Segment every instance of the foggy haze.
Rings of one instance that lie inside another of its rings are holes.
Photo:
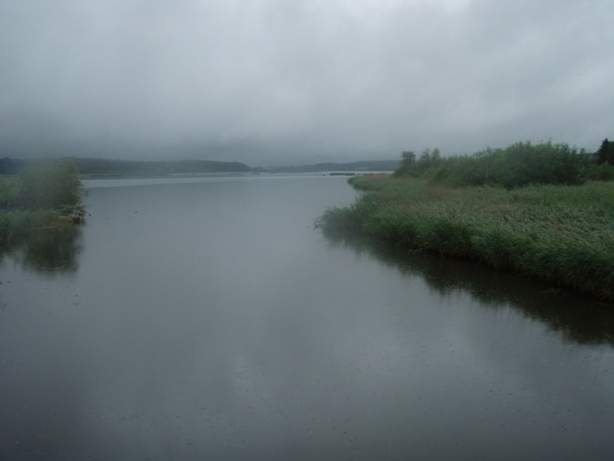
[[[80,156],[154,160],[188,158],[244,162],[251,166],[400,158],[400,151],[439,147],[444,155],[470,153],[488,146],[503,147],[517,141],[554,141],[596,150],[604,137],[614,137],[614,28],[614,9],[610,0],[517,0],[508,2],[491,0],[286,0],[162,1],[0,0],[0,157]]]

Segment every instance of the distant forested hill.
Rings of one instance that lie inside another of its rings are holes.
[[[400,164],[400,160],[389,160],[363,161],[343,163],[321,163],[310,165],[263,167],[252,168],[241,162],[226,162],[203,160],[157,161],[145,161],[117,160],[94,158],[66,157],[75,164],[78,174],[84,176],[165,176],[175,174],[229,173],[270,172],[302,173],[311,172],[379,171],[394,171]],[[22,159],[0,158],[0,175],[13,175],[32,163],[34,159]]]
[[[159,161],[139,161],[83,158],[66,158],[72,161],[76,166],[78,174],[88,176],[131,176],[136,175],[161,176],[184,173],[188,174],[207,173],[224,173],[247,172],[253,171],[248,165],[238,162],[223,162],[203,160]],[[5,158],[0,160],[0,175],[14,175],[35,160],[29,160]]]
[[[256,171],[275,171],[301,173],[306,172],[324,172],[347,171],[392,171],[399,167],[401,160],[378,160],[374,161],[363,161],[343,163],[320,163],[311,165],[289,166],[255,168]]]
[[[80,174],[85,175],[166,175],[175,174],[222,173],[249,172],[252,170],[247,164],[236,162],[223,162],[203,160],[159,161],[139,161],[75,158],[73,160]]]
[[[19,159],[5,158],[0,158],[0,175],[14,175],[31,163],[29,162],[31,161]]]

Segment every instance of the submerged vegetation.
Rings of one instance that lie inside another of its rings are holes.
[[[15,177],[5,177],[0,180],[0,241],[5,242],[16,235],[26,233],[35,229],[54,226],[60,222],[81,222],[86,213],[85,207],[82,200],[86,192],[76,174],[76,167],[71,161],[41,161],[31,164],[22,170]]]
[[[374,175],[351,178],[350,183],[355,187],[366,192],[349,207],[329,209],[317,222],[318,226],[330,229],[352,229],[385,241],[415,249],[438,253],[442,255],[480,260],[498,269],[514,270],[560,286],[566,286],[605,300],[614,300],[614,182],[588,181],[597,167],[607,172],[614,166],[606,162],[599,164],[588,154],[571,149],[564,145],[518,143],[506,149],[488,150],[469,157],[443,159],[429,152],[418,161],[409,153],[403,153],[403,163],[394,175]]]

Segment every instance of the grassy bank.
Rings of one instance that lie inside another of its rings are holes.
[[[497,187],[476,187],[454,188],[420,179],[377,175],[352,178],[350,182],[357,188],[366,191],[351,207],[329,209],[316,223],[319,227],[352,229],[392,243],[448,256],[478,259],[498,269],[515,270],[560,286],[566,286],[605,300],[614,301],[614,183],[591,182],[575,187],[557,185],[537,186],[508,190]]]
[[[34,211],[28,210],[19,210],[0,213],[0,241],[9,239],[18,234],[26,233],[33,230],[52,227],[60,223],[62,218],[58,212],[54,210],[38,210]]]
[[[59,224],[77,222],[82,221],[86,213],[82,199],[86,193],[76,175],[76,168],[70,161],[41,161],[32,164],[14,176],[0,177],[0,245],[4,245],[14,237],[23,235],[37,229],[52,227]]]

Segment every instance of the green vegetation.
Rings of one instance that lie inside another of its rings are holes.
[[[412,151],[404,151],[402,154],[402,160],[401,164],[394,172],[394,176],[400,177],[401,176],[420,177],[428,174],[436,168],[442,165],[444,161],[441,157],[439,149],[435,148],[432,152],[426,148],[420,158],[416,161],[416,154]]]
[[[598,151],[594,153],[587,168],[587,177],[596,180],[614,181],[614,142],[610,141],[606,138],[602,143]]]
[[[403,152],[401,165],[393,173],[395,177],[421,177],[455,187],[478,186],[495,186],[511,189],[534,184],[546,184],[579,185],[589,180],[614,180],[614,144],[605,139],[597,153],[591,154],[563,143],[554,145],[551,141],[543,143],[519,142],[502,149],[488,148],[475,154],[442,158],[438,149],[424,151],[418,160],[412,151]]]
[[[32,163],[20,171],[16,177],[5,177],[0,180],[0,241],[5,242],[15,235],[25,233],[38,228],[53,226],[62,220],[70,222],[80,222],[86,213],[82,199],[85,194],[85,190],[76,175],[76,166],[70,161],[61,160],[59,161],[41,161]]]
[[[599,149],[594,155],[594,160],[597,164],[601,165],[606,164],[610,165],[614,165],[614,141],[610,141],[606,138],[602,143]]]
[[[350,207],[329,209],[315,224],[326,229],[353,229],[381,240],[415,249],[438,253],[442,255],[480,260],[498,269],[514,270],[560,286],[565,286],[605,300],[614,300],[614,182],[585,181],[592,161],[588,155],[562,145],[518,143],[506,149],[485,151],[472,157],[437,159],[438,165],[433,162],[419,174],[411,173],[420,161],[404,153],[401,173],[355,177],[349,180],[353,186],[366,192]],[[536,158],[525,158],[526,151],[535,153]],[[522,166],[528,162],[531,168]],[[584,184],[572,187],[568,184]]]

